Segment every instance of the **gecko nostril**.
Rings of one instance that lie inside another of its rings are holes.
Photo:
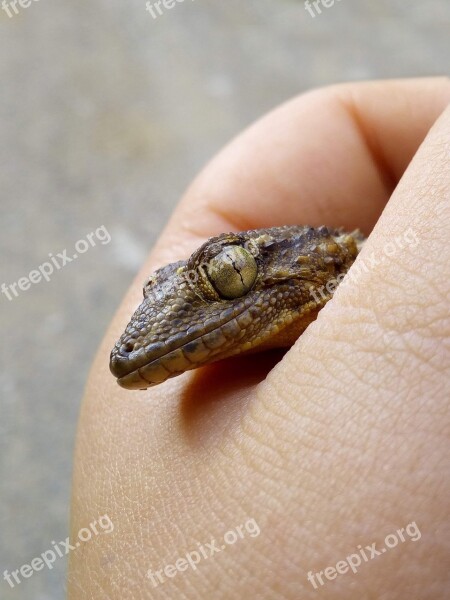
[[[120,351],[121,349],[121,354],[122,356],[129,355],[134,349],[134,343],[130,341],[127,342],[121,346]]]

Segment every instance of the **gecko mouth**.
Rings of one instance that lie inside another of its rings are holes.
[[[247,333],[246,329],[253,320],[258,309],[249,297],[245,302],[238,307],[223,310],[218,321],[208,328],[201,324],[189,334],[178,334],[168,343],[156,343],[131,352],[126,348],[126,344],[117,343],[111,354],[110,361],[110,369],[120,386],[127,389],[145,389],[163,382],[170,378],[209,362],[216,360],[224,353],[231,354],[237,353],[241,350],[232,351],[238,341],[243,338]]]

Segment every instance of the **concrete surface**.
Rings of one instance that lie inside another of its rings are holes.
[[[36,283],[10,301],[1,294],[1,450],[0,569],[13,571],[67,537],[72,452],[79,405],[89,365],[104,330],[120,300],[186,185],[208,158],[244,126],[278,103],[305,89],[343,80],[441,74],[448,68],[450,4],[444,1],[400,0],[342,0],[313,18],[299,1],[186,0],[154,19],[145,9],[145,0],[35,0],[12,17],[0,9],[0,122],[1,266],[0,283],[11,284],[67,248],[73,255],[75,243],[103,225],[111,236],[110,244],[98,244],[53,274],[49,282]],[[0,599],[46,600],[64,597],[65,560],[59,559],[52,570],[44,569],[13,588],[0,578]]]

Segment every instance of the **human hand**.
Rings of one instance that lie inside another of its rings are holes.
[[[446,577],[444,520],[448,515],[449,486],[445,476],[448,449],[449,349],[450,248],[447,240],[450,221],[448,158],[450,111],[441,114],[450,98],[450,83],[443,79],[348,84],[311,92],[284,105],[247,130],[208,165],[187,192],[109,328],[90,375],[80,421],[75,462],[72,521],[73,534],[99,514],[109,514],[115,531],[98,537],[70,556],[69,597],[122,599],[161,598],[328,598],[349,600],[367,598],[444,598]],[[284,224],[332,225],[369,232],[376,225],[356,263],[366,267],[345,283],[285,357],[272,353],[232,359],[190,372],[142,393],[120,389],[108,369],[109,352],[141,296],[141,282],[156,267],[188,256],[209,235]],[[167,576],[164,567],[251,519],[258,525],[259,535],[247,535],[213,556],[203,557],[197,566]],[[397,546],[343,574],[307,578],[358,552],[357,545],[382,547],[387,534],[397,535]],[[414,522],[422,534],[414,541],[404,527]],[[147,577],[147,571],[160,572],[164,581]]]

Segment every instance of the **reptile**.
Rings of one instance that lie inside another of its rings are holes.
[[[320,309],[326,304],[356,258],[365,239],[359,230],[351,232],[327,227],[283,226],[221,235],[210,238],[186,260],[175,262],[159,269],[150,275],[143,288],[144,299],[133,315],[124,332],[113,348],[110,358],[110,369],[120,386],[129,389],[145,389],[189,370],[236,355],[272,348],[290,346],[316,317]]]

